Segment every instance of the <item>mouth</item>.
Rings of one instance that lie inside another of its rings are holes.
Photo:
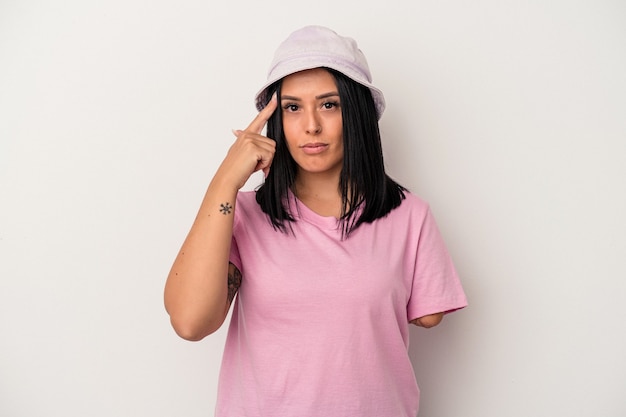
[[[311,155],[318,154],[325,151],[327,148],[328,150],[329,145],[325,143],[308,143],[299,147],[306,154]]]

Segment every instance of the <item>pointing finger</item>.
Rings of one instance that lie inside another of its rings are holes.
[[[260,133],[267,122],[276,109],[278,100],[277,101],[276,93],[274,93],[271,98],[267,105],[261,110],[255,118],[250,124],[246,130],[247,131],[256,133]]]

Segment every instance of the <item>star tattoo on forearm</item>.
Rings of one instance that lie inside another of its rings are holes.
[[[232,205],[228,202],[220,204],[220,212],[225,215],[230,214],[232,211]]]

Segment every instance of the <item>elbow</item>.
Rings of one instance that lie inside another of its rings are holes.
[[[165,300],[165,309],[170,319],[170,323],[173,329],[178,336],[185,340],[192,341],[199,341],[218,330],[224,322],[227,315],[227,309],[222,307],[217,307],[189,308],[189,303],[175,302],[166,295]]]
[[[190,329],[174,326],[175,331],[178,336],[187,341],[195,342],[200,341],[209,334],[204,334],[204,332],[195,331],[194,329]]]
[[[218,330],[223,322],[223,320],[219,321],[215,320],[210,320],[202,322],[194,320],[192,320],[171,316],[170,319],[171,324],[176,334],[183,339],[189,341],[199,341]]]

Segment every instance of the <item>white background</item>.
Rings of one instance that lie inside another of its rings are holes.
[[[622,306],[626,293],[626,3],[617,0],[495,1],[325,1],[294,3],[274,0],[239,2],[137,0],[79,1],[0,0],[0,415],[8,417],[60,416],[212,416],[225,329],[197,344],[176,338],[161,303],[164,281],[210,179],[233,139],[230,129],[245,127],[255,114],[252,97],[263,82],[275,47],[292,31],[306,24],[323,24],[356,39],[369,60],[375,83],[385,92],[388,106],[381,124],[389,174],[430,202],[463,280],[471,305],[432,330],[412,329],[410,352],[423,395],[421,417],[626,416],[626,315]]]

